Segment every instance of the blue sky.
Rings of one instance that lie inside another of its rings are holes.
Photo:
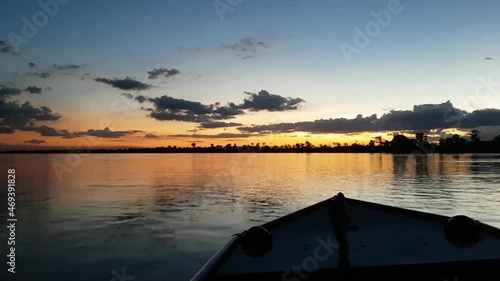
[[[450,100],[454,107],[468,111],[500,107],[500,94],[495,93],[471,107],[466,102],[479,84],[478,77],[492,77],[496,81],[500,80],[498,27],[500,22],[498,1],[401,1],[395,4],[391,1],[244,1],[219,16],[214,5],[229,5],[227,0],[212,1],[74,1],[59,5],[59,11],[25,44],[20,44],[18,53],[0,53],[0,82],[16,89],[32,85],[52,89],[36,96],[24,94],[9,100],[29,101],[35,106],[46,106],[63,116],[49,125],[56,130],[67,130],[70,123],[75,130],[99,129],[97,119],[114,118],[109,105],[126,91],[96,82],[95,78],[131,78],[155,86],[140,94],[150,98],[165,96],[206,104],[233,102],[239,104],[246,96],[244,92],[258,93],[263,90],[273,95],[304,99],[300,107],[281,110],[245,108],[245,113],[230,119],[246,126],[266,124],[278,111],[279,117],[273,119],[297,122],[333,118],[354,118],[359,114],[366,116],[376,113],[379,117],[390,110],[412,110],[414,105],[443,103]],[[197,128],[199,122],[180,122],[176,120],[155,120],[137,105],[125,120],[116,121],[115,130],[139,130],[160,135],[186,135]],[[22,35],[23,16],[30,20],[43,8],[35,1],[13,1],[3,1],[0,16],[0,39],[9,44],[9,34]],[[374,21],[373,14],[388,10],[389,5],[396,5],[401,12],[391,15],[390,22],[372,37],[368,45],[347,59],[339,46],[342,42],[355,46],[356,27],[364,31],[366,24]],[[180,74],[158,81],[147,80],[147,72],[155,68],[179,69]],[[51,71],[52,64],[80,66],[65,72],[55,70],[47,80],[25,73]],[[263,44],[244,51],[240,40],[247,38]],[[11,144],[23,134],[34,134],[28,131],[17,132],[9,136]],[[236,128],[227,128],[236,134],[243,133]],[[220,134],[220,130],[211,130],[205,134]],[[28,62],[34,62],[37,67],[30,69]]]

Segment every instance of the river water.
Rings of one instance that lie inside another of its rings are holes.
[[[3,225],[7,218],[7,169],[16,168],[16,275],[7,273],[7,265],[0,273],[0,279],[27,280],[98,280],[109,281],[132,280],[188,280],[232,234],[273,219],[342,192],[348,197],[401,207],[447,215],[464,214],[500,228],[500,155],[401,155],[379,154],[236,154],[170,154],[0,155],[0,169],[5,182],[0,204],[0,219]],[[3,257],[7,255],[7,230],[2,226],[0,246]]]

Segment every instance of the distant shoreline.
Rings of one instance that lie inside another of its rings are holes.
[[[94,150],[32,150],[28,151],[23,150],[21,151],[16,150],[10,151],[0,151],[0,154],[10,155],[17,154],[239,154],[249,154],[253,153],[276,154],[302,153],[311,154],[339,154],[343,153],[352,154],[367,154],[365,153],[374,154],[500,154],[500,149],[489,151],[432,151],[424,152],[420,150],[408,151],[393,151],[371,150],[358,150],[354,151],[350,150],[337,150],[325,151],[312,149],[310,150],[297,150],[277,151],[273,150],[247,151],[240,150],[236,151],[199,151],[190,149],[175,151],[156,151],[153,149],[138,149],[130,150],[126,149],[110,150],[104,150],[96,149]]]

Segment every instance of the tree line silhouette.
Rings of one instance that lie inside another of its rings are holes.
[[[437,142],[432,143],[428,141],[428,136],[423,133],[416,133],[414,138],[410,138],[404,135],[397,134],[393,136],[393,140],[385,140],[381,137],[376,137],[367,144],[360,144],[356,143],[350,144],[346,143],[342,144],[337,142],[326,144],[315,145],[308,141],[301,143],[281,145],[268,145],[264,142],[262,143],[252,143],[248,145],[238,145],[229,143],[225,145],[217,145],[211,144],[210,146],[200,147],[195,143],[185,147],[179,146],[171,146],[151,148],[98,149],[70,149],[48,150],[34,150],[30,151],[24,150],[1,151],[0,153],[109,153],[213,153],[258,152],[285,153],[289,152],[294,153],[300,152],[313,153],[500,153],[500,135],[489,141],[481,140],[479,130],[472,130],[468,135],[468,139],[456,134],[446,139],[442,138]]]

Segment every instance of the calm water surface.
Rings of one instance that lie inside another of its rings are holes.
[[[92,154],[83,157],[81,163],[64,155],[0,155],[0,167],[5,183],[8,168],[15,168],[17,177],[16,280],[120,280],[120,275],[135,276],[135,280],[188,280],[231,235],[329,197],[341,191],[349,197],[447,215],[465,214],[500,228],[500,155],[443,155],[411,156],[376,154],[117,154]],[[6,182],[0,204],[0,220],[6,222]],[[6,252],[6,232],[3,227],[1,239],[2,257]],[[5,281],[6,267],[5,262],[0,278]],[[68,170],[59,170],[59,178],[52,165]]]

